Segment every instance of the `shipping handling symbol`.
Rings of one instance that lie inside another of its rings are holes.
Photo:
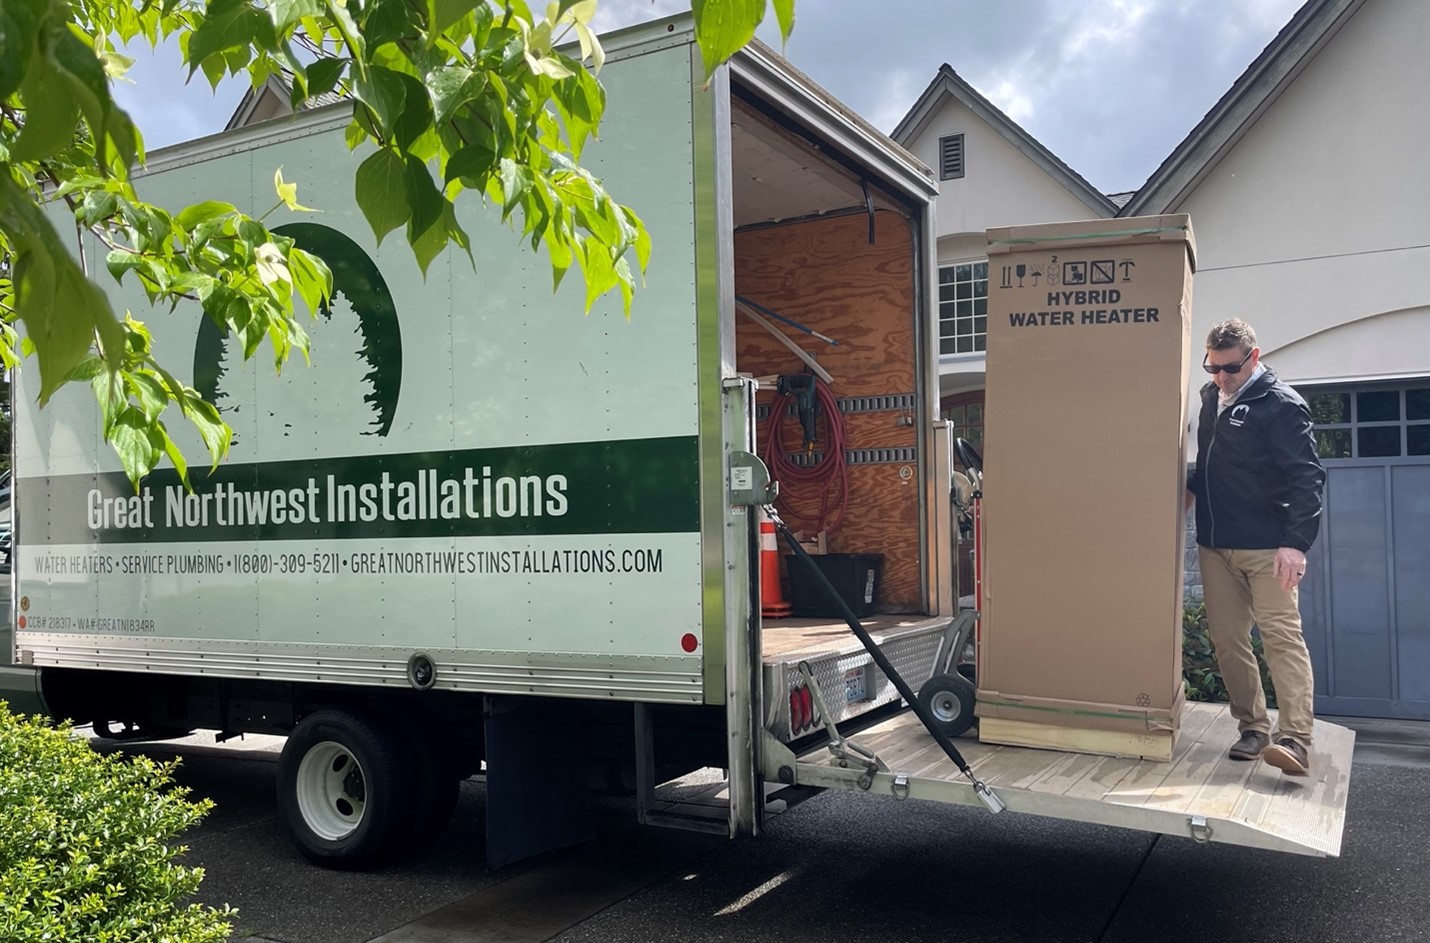
[[[1118,266],[1121,270],[1121,280],[1124,282],[1131,282],[1131,271],[1135,266],[1135,262],[1129,259],[1119,261]]]

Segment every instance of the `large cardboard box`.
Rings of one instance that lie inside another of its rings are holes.
[[[1181,657],[1185,467],[1191,290],[1195,253],[1189,217],[1173,215],[990,229],[985,444],[983,609],[978,664],[980,738],[992,742],[1164,759],[1172,756],[1182,704]]]

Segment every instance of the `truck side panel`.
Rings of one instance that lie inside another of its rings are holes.
[[[174,211],[201,198],[222,199],[259,215],[273,203],[271,180],[277,167],[321,213],[270,217],[267,223],[324,258],[335,273],[335,303],[307,325],[314,339],[311,368],[296,358],[276,377],[265,349],[248,362],[197,310],[153,311],[132,282],[110,288],[115,307],[149,323],[159,351],[184,379],[215,399],[236,433],[229,459],[212,475],[195,468],[191,495],[170,469],[155,472],[135,495],[100,436],[89,390],[67,387],[40,411],[25,373],[18,393],[18,646],[36,665],[406,686],[409,655],[430,654],[440,689],[695,703],[704,699],[700,489],[691,48],[679,45],[617,59],[601,74],[610,94],[603,141],[589,145],[582,161],[642,216],[658,244],[651,270],[627,321],[619,297],[603,299],[583,316],[583,284],[573,275],[553,295],[550,267],[472,193],[460,203],[459,220],[472,239],[472,259],[448,249],[423,276],[400,232],[377,245],[353,198],[353,174],[364,155],[346,152],[340,115],[311,114],[279,128],[257,127],[237,146],[214,138],[160,157],[140,192]],[[169,425],[192,459],[204,450],[177,415]],[[91,242],[85,249],[91,269],[104,254]]]

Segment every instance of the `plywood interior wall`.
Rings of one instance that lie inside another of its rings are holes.
[[[832,391],[838,399],[915,393],[914,247],[912,233],[901,215],[877,212],[874,244],[870,245],[868,216],[851,215],[741,232],[735,238],[735,292],[837,339],[836,348],[777,324],[835,378]],[[830,553],[884,553],[881,611],[912,614],[922,609],[920,563],[917,465],[909,461],[849,465],[850,498],[842,523],[828,535]],[[845,414],[847,449],[912,448],[917,444],[912,409]],[[798,358],[741,314],[737,318],[737,369],[758,376],[806,372]],[[796,528],[808,531],[819,505],[817,496],[797,493],[786,485],[777,507]],[[797,450],[801,443],[798,421],[789,417],[783,425],[787,450]],[[760,420],[756,446],[763,457],[769,419]],[[761,390],[759,402],[766,406],[774,400],[774,392]]]

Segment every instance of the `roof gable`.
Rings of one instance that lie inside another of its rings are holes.
[[[922,132],[930,120],[950,98],[965,106],[1006,141],[1100,216],[1115,216],[1119,207],[978,92],[947,64],[943,64],[933,80],[891,134],[893,139],[906,147]]]
[[[270,75],[260,86],[248,89],[225,126],[225,130],[232,130],[275,118],[292,115],[294,110],[291,104],[292,92],[291,78],[286,73]],[[305,111],[342,101],[347,97],[336,90],[309,98],[303,105],[301,110]]]
[[[1132,197],[1118,212],[1123,216],[1158,214],[1172,211],[1220,161],[1362,5],[1365,0],[1308,0]]]

